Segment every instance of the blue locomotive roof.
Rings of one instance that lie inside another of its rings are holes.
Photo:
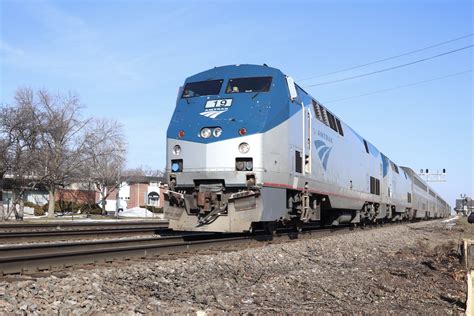
[[[219,79],[226,78],[249,77],[264,76],[268,75],[273,76],[284,76],[282,72],[278,69],[266,66],[246,64],[240,65],[231,65],[216,67],[199,73],[189,77],[185,81],[185,83],[199,81]]]
[[[266,66],[245,64],[216,67],[191,76],[186,79],[183,86],[185,91],[188,84],[203,83],[210,85],[211,94],[184,97],[186,92],[180,89],[175,110],[167,132],[167,137],[177,139],[179,131],[184,131],[185,135],[181,140],[203,143],[210,143],[239,137],[239,128],[246,128],[246,135],[265,132],[285,121],[301,109],[300,101],[307,105],[311,103],[314,98],[298,86],[298,102],[290,101],[288,89],[284,74],[278,69]],[[230,80],[241,78],[271,78],[271,85],[268,92],[245,92],[233,93],[228,90]],[[218,127],[222,128],[222,134],[218,137],[201,138],[199,133],[203,127],[213,128]],[[381,159],[384,169],[384,177],[388,171],[388,165],[379,151],[374,145],[365,140],[371,155]],[[348,126],[361,142],[361,146],[364,146],[364,138]],[[230,100],[230,106],[220,106],[218,101]],[[217,108],[212,103],[210,108],[206,108],[207,102],[216,102]]]
[[[178,97],[176,107],[167,132],[167,137],[177,139],[178,131],[184,131],[185,135],[182,140],[204,143],[209,143],[239,137],[239,129],[246,128],[247,135],[264,132],[280,124],[298,111],[300,107],[294,105],[289,107],[289,94],[284,74],[280,70],[266,66],[252,65],[232,65],[214,68],[194,75],[186,79]],[[243,78],[256,78],[271,78],[271,83],[268,91],[255,92],[239,91],[238,93],[229,91],[229,80]],[[203,81],[212,88],[208,88],[217,93],[206,95],[187,96],[186,88],[190,83],[198,83]],[[222,127],[222,133],[220,137],[201,138],[198,133],[205,127]],[[221,103],[226,103],[222,107]]]

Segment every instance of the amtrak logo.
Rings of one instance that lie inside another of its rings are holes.
[[[218,99],[216,100],[208,100],[205,105],[205,111],[200,113],[200,115],[210,118],[214,119],[221,114],[227,111],[231,107],[232,103],[232,99]]]
[[[331,151],[333,147],[332,146],[330,147],[324,142],[320,140],[316,140],[315,143],[315,145],[317,149],[318,155],[322,163],[324,170],[328,169],[327,168],[328,159]]]
[[[200,113],[200,115],[210,118],[214,119],[219,115],[227,111],[228,110],[226,107],[225,109],[215,110],[207,110],[203,112]]]

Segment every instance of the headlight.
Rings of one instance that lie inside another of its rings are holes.
[[[210,137],[212,132],[211,131],[209,128],[202,128],[200,132],[200,136],[203,138],[208,138]]]
[[[182,172],[183,170],[183,160],[181,159],[175,159],[171,160],[171,171],[174,172]]]
[[[179,170],[179,164],[177,163],[172,163],[171,168],[172,171],[174,172],[178,172]]]
[[[252,160],[247,161],[245,163],[245,167],[247,171],[252,171],[253,169],[253,164]]]
[[[239,152],[244,154],[249,152],[250,148],[249,144],[245,142],[244,142],[242,143],[238,146],[238,148]]]
[[[243,161],[236,161],[236,169],[239,171],[243,171],[245,167],[245,162]]]
[[[179,145],[175,145],[173,148],[173,154],[176,155],[180,155],[181,151],[181,147]]]
[[[212,131],[214,137],[220,137],[220,136],[222,133],[222,128],[218,127],[216,127],[215,129],[214,127],[213,133]]]

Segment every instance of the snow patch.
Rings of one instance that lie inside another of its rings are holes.
[[[446,220],[442,221],[443,223],[447,223],[451,222],[456,221],[459,219],[459,215],[458,217],[457,215],[453,217]]]
[[[128,209],[127,209],[118,213],[118,216],[123,217],[157,217],[156,214],[155,214],[144,208],[136,207]]]

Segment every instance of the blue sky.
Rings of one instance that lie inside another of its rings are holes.
[[[347,72],[305,81],[297,80],[381,59],[473,33],[473,5],[471,1],[374,1],[207,1],[16,1],[0,0],[0,103],[11,103],[16,88],[24,86],[63,92],[71,90],[80,95],[87,115],[116,119],[124,124],[129,145],[128,166],[133,167],[143,165],[153,168],[163,168],[165,163],[165,136],[168,123],[173,111],[178,89],[186,77],[215,66],[243,63],[268,64],[292,76],[303,86],[360,74],[394,66],[471,45],[474,37],[464,39],[411,55]],[[432,184],[452,205],[460,193],[474,194],[473,97],[472,91],[473,77],[471,72],[441,80],[338,102],[328,102],[326,106],[397,163],[417,169],[448,169],[448,182]],[[462,51],[406,67],[353,80],[305,89],[322,103],[473,69],[473,49]]]

